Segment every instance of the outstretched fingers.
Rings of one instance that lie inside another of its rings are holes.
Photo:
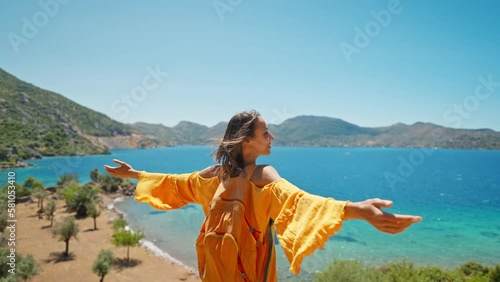
[[[422,218],[419,216],[406,215],[394,214],[387,214],[385,220],[379,224],[378,229],[385,232],[393,234],[399,233],[403,231],[413,224],[422,221]]]
[[[393,205],[393,201],[375,198],[367,200],[361,203],[362,210],[364,210],[364,216],[361,216],[380,231],[385,232],[392,234],[396,234],[403,231],[413,224],[422,221],[422,217],[418,216],[402,214],[395,214],[384,211],[383,208],[389,208]]]
[[[422,218],[419,216],[408,215],[394,214],[386,213],[384,220],[386,222],[388,222],[394,224],[404,224],[406,223],[411,224],[422,221]]]
[[[374,198],[374,199],[367,200],[371,202],[371,204],[372,204],[378,208],[390,208],[393,204],[393,202],[389,200],[383,200],[378,198]]]
[[[414,223],[422,221],[422,217],[418,216],[408,215],[397,214],[393,214],[394,217],[391,219],[397,222],[409,222]]]
[[[106,165],[104,165],[105,169],[109,172],[109,171],[118,169],[124,167],[128,168],[129,166],[128,164],[124,162],[117,159],[113,159],[113,162],[120,165],[119,167],[114,167]]]
[[[136,180],[138,176],[138,172],[131,167],[128,163],[115,159],[112,161],[120,166],[113,167],[113,166],[104,165],[105,170],[111,175],[115,177],[124,178],[136,178]]]
[[[397,226],[387,225],[385,226],[381,226],[377,227],[378,230],[384,232],[391,234],[397,234],[402,232],[408,228],[410,226]]]
[[[126,165],[126,163],[117,159],[113,159],[113,163],[114,162],[117,164],[122,165]]]
[[[104,167],[106,171],[110,174],[114,176],[116,173],[117,167],[112,167],[105,165]]]
[[[105,165],[104,166],[105,170],[112,175],[115,175],[118,171],[121,168],[127,165],[123,162],[119,160],[115,159],[113,159],[113,162],[120,165],[121,166],[116,167]]]

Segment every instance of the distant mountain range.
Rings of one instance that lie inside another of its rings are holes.
[[[107,153],[108,149],[121,148],[143,148],[163,146],[194,145],[212,145],[223,136],[227,123],[221,122],[212,127],[184,121],[173,127],[169,127],[159,124],[136,123],[132,124],[123,124],[97,112],[80,105],[56,93],[42,89],[23,81],[0,69],[0,167],[20,166],[22,160],[59,155],[82,155]],[[489,129],[469,130],[448,128],[428,123],[416,123],[412,125],[398,124],[386,127],[374,128],[361,127],[336,118],[312,116],[299,116],[286,120],[278,125],[268,125],[276,138],[274,144],[280,146],[328,146],[351,147],[420,147],[500,150],[500,133]]]
[[[489,149],[496,150],[500,149],[500,133],[489,129],[472,130],[447,128],[430,123],[417,123],[410,125],[399,123],[391,126],[375,128],[360,127],[336,118],[312,116],[299,116],[286,120],[278,125],[269,124],[269,128],[275,137],[274,145],[281,146],[323,146],[346,147],[404,147],[446,148],[469,149]],[[212,127],[205,126],[190,122],[184,121],[173,127],[169,127],[159,124],[136,123],[130,125],[171,145],[210,145],[223,136],[227,122],[221,122]]]

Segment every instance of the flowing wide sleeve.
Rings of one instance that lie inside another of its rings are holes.
[[[310,194],[298,188],[283,178],[278,181],[271,183],[270,190],[272,200],[271,207],[271,217],[275,219],[274,223],[277,231],[277,236],[290,264],[290,271],[296,274],[300,273],[300,266],[304,257],[310,255],[318,248],[322,248],[330,236],[339,231],[342,226],[342,221],[344,214],[344,209],[348,201],[338,201],[331,198],[326,198]]]
[[[206,195],[210,190],[210,181],[199,176],[198,172],[186,174],[168,174],[156,173],[140,172],[138,176],[139,181],[136,188],[135,199],[140,202],[146,202],[155,208],[164,210],[175,209],[182,207],[190,203],[200,203],[206,201],[203,199],[210,195]]]

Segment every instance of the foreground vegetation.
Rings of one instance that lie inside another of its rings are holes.
[[[37,207],[35,216],[42,220],[44,216],[50,221],[49,227],[55,238],[65,243],[65,249],[60,259],[72,259],[70,253],[70,239],[76,238],[80,229],[76,219],[92,218],[94,222],[94,230],[98,230],[95,219],[101,215],[102,203],[100,193],[111,193],[129,191],[133,190],[133,183],[107,175],[100,174],[97,168],[90,172],[91,182],[81,185],[77,174],[62,174],[55,187],[46,188],[42,182],[32,177],[28,177],[21,186],[19,183],[7,183],[0,191],[0,281],[25,281],[38,274],[40,270],[40,266],[31,254],[15,254],[16,267],[15,272],[9,267],[11,247],[8,240],[9,233],[7,229],[9,216],[8,209],[23,202],[36,202]],[[125,220],[123,228],[116,231],[111,239],[116,246],[127,247],[127,262],[129,258],[128,249],[138,245],[139,241],[143,236],[141,232],[133,233],[129,230],[125,230],[126,222]],[[99,255],[91,270],[99,276],[102,281],[113,265],[114,261],[112,253],[106,251]],[[64,200],[66,211],[68,215],[58,222],[54,222],[54,217],[57,207],[57,200]],[[8,192],[15,191],[15,196]]]
[[[55,236],[66,244],[64,256],[69,256],[69,243],[71,238],[76,238],[79,229],[74,217],[81,218],[94,218],[94,230],[98,230],[95,219],[100,215],[101,207],[100,193],[109,193],[133,191],[133,186],[131,182],[98,173],[98,169],[93,169],[90,173],[91,182],[81,185],[76,174],[69,174],[61,175],[55,191],[49,192],[40,181],[32,177],[27,178],[22,186],[18,184],[15,185],[17,200],[26,197],[30,197],[37,200],[37,213],[41,219],[45,215]],[[325,270],[315,275],[314,281],[319,282],[335,281],[344,282],[408,282],[424,282],[429,281],[446,282],[450,281],[467,282],[500,282],[500,263],[493,267],[485,266],[472,261],[454,269],[444,269],[432,266],[420,267],[408,261],[393,262],[377,267],[364,266],[360,261],[335,261]],[[34,258],[28,254],[16,254],[17,268],[16,275],[10,275],[7,263],[9,251],[5,233],[8,217],[7,211],[8,203],[7,184],[0,192],[0,266],[0,281],[26,281],[40,272],[40,267]],[[133,265],[129,255],[129,247],[136,247],[144,235],[142,231],[134,232],[127,228],[128,223],[123,219],[118,219],[113,222],[114,233],[110,239],[116,247],[127,247],[127,256],[123,261],[124,265]],[[111,250],[101,250],[90,270],[100,277],[101,282],[117,262],[122,260],[116,258]],[[52,226],[56,203],[53,199],[63,199],[66,204],[66,211],[72,215],[67,217],[61,222],[57,222]]]
[[[323,272],[316,274],[314,282],[329,282],[333,281],[340,282],[435,282],[447,282],[451,281],[456,282],[500,282],[500,263],[493,267],[484,266],[475,262],[468,262],[457,268],[448,270],[432,266],[418,267],[411,262],[405,261],[392,262],[378,267],[370,267],[362,265],[360,261],[335,261]]]

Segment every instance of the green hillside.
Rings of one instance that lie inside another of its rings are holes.
[[[227,123],[222,122],[210,128],[206,126],[186,121],[182,121],[174,127],[168,127],[161,124],[151,124],[140,122],[131,124],[131,126],[166,143],[171,146],[184,145],[212,145],[215,141],[223,136]]]
[[[102,145],[92,143],[86,136],[93,136],[100,137],[129,135],[133,133],[142,134],[138,130],[115,121],[102,114],[86,108],[58,94],[40,88],[20,80],[1,69],[0,70],[0,129],[0,166],[8,167],[27,159],[38,158],[42,156],[102,154],[107,152],[108,148]]]
[[[396,124],[392,126],[379,128],[363,128],[339,119],[325,117],[301,116],[287,120],[279,125],[270,127],[276,137],[275,144],[283,146],[325,146],[348,147],[388,147],[411,148],[415,147],[426,148],[484,149],[496,150],[500,149],[500,133],[487,129],[469,130],[448,128],[429,123],[418,122],[412,125]]]

